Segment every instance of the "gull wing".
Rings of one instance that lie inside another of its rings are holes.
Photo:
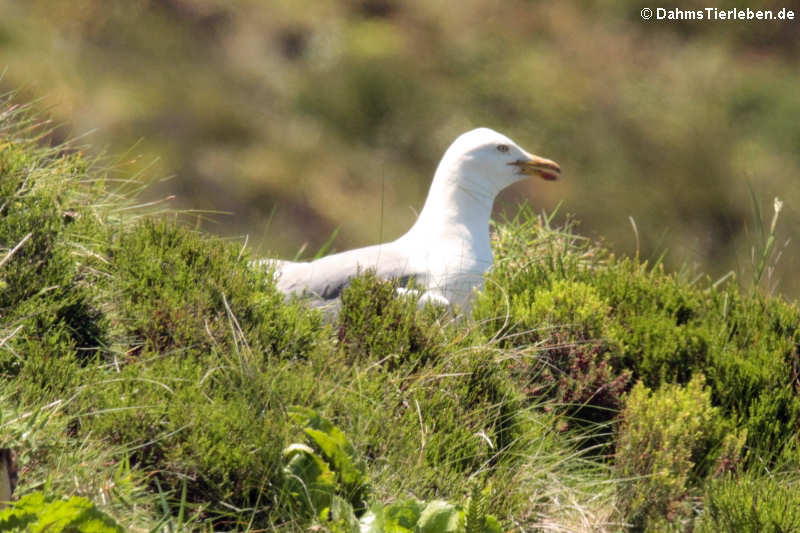
[[[324,301],[337,298],[349,283],[351,278],[370,269],[374,270],[378,278],[399,280],[402,285],[424,274],[413,270],[407,253],[400,252],[392,242],[338,253],[309,262],[276,261],[277,287],[283,293],[300,295],[307,293],[316,299]]]

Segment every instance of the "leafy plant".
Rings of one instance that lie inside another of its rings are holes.
[[[373,501],[367,509],[364,504],[370,490],[364,467],[351,444],[339,428],[310,409],[292,406],[289,410],[291,419],[302,426],[311,446],[299,443],[288,446],[283,453],[286,461],[284,471],[286,489],[296,501],[334,529],[354,533],[400,533],[404,532],[427,533],[498,533],[502,531],[496,518],[486,512],[489,488],[480,489],[476,484],[466,510],[461,507],[441,500],[426,502],[413,499],[400,500],[390,504],[383,504]]]
[[[366,499],[370,489],[363,462],[357,456],[355,449],[340,429],[311,409],[294,406],[289,409],[289,415],[292,420],[303,428],[304,432],[316,451],[303,444],[293,444],[284,451],[284,456],[288,460],[284,472],[287,478],[289,492],[297,499],[305,497],[318,516],[325,514],[331,503],[331,496],[342,493],[359,515],[366,509]]]
[[[440,500],[434,500],[426,503],[418,500],[405,500],[386,505],[374,504],[360,522],[360,533],[408,532],[421,533],[501,533],[502,529],[496,519],[491,515],[485,514],[479,517],[473,517],[473,522],[469,522],[469,516],[462,507]]]
[[[111,517],[97,508],[93,503],[82,497],[72,497],[68,499],[63,499],[47,496],[41,492],[33,492],[22,497],[10,507],[0,512],[0,531],[29,531],[35,533],[121,533],[125,530]]]

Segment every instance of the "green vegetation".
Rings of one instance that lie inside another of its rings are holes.
[[[797,452],[796,437],[800,415],[800,400],[796,387],[799,334],[798,308],[780,299],[742,290],[733,282],[716,287],[709,281],[689,279],[686,274],[665,274],[663,267],[629,258],[617,258],[564,228],[555,232],[524,213],[508,227],[499,227],[496,249],[500,257],[486,292],[477,300],[476,317],[484,322],[487,335],[504,328],[497,340],[502,347],[519,349],[537,357],[519,360],[516,370],[533,381],[535,394],[548,385],[555,385],[555,394],[580,412],[588,408],[613,409],[620,407],[620,394],[632,378],[654,388],[663,383],[688,383],[693,375],[704,374],[711,389],[714,404],[720,407],[733,425],[747,430],[749,447],[761,458],[776,454],[794,458]],[[548,361],[545,369],[541,369],[541,359]]]
[[[112,519],[84,497],[73,497],[67,500],[57,500],[52,498],[45,498],[41,492],[34,492],[22,498],[14,504],[12,508],[0,512],[0,531],[28,531],[37,533],[46,531],[63,532],[123,533],[123,529]]]
[[[457,317],[434,307],[419,308],[412,295],[397,295],[394,284],[365,273],[344,291],[338,317],[327,319],[298,300],[285,301],[272,284],[270,272],[254,270],[244,243],[210,236],[187,228],[173,212],[158,213],[130,204],[125,192],[135,187],[123,174],[67,146],[48,147],[40,142],[43,131],[27,109],[0,102],[0,446],[17,450],[21,471],[17,505],[3,512],[32,524],[57,516],[76,531],[125,530],[409,531],[660,530],[790,530],[797,527],[796,502],[800,400],[797,378],[800,313],[797,306],[734,283],[698,279],[632,258],[623,258],[529,210],[495,227],[496,266],[469,317]]]
[[[418,531],[422,533],[500,533],[500,526],[495,517],[485,512],[490,487],[482,490],[475,484],[466,510],[443,501],[422,502],[415,500],[398,501],[388,505],[374,502],[366,509],[370,489],[363,462],[359,461],[352,445],[339,428],[309,409],[295,407],[290,409],[290,415],[294,421],[302,424],[308,440],[314,447],[297,443],[291,445],[284,450],[287,463],[284,469],[286,488],[300,508],[311,513],[330,529],[356,533],[366,531],[372,533],[382,533],[386,531]],[[359,521],[355,515],[362,515]]]
[[[800,492],[798,492],[798,479],[784,478],[773,476],[760,476],[747,475],[736,478],[726,477],[712,482],[709,486],[705,501],[707,509],[697,531],[704,533],[718,531],[734,531],[746,533],[767,532],[771,533],[800,531]]]
[[[630,481],[621,485],[620,501],[625,514],[634,526],[642,529],[660,521],[682,519],[691,516],[690,495],[690,474],[702,478],[703,472],[699,471],[710,456],[711,447],[719,432],[716,410],[711,406],[710,393],[703,388],[703,377],[699,373],[685,388],[674,384],[665,385],[655,394],[645,388],[641,382],[632,389],[622,413],[616,444],[615,468],[619,476]]]

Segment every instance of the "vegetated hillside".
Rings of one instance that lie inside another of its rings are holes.
[[[43,523],[63,496],[93,500],[92,517],[108,529],[154,529],[390,531],[392,527],[430,531],[636,530],[795,531],[800,527],[798,462],[800,312],[797,306],[729,281],[713,284],[631,258],[621,258],[526,208],[495,228],[496,266],[470,317],[459,317],[396,295],[393,285],[365,274],[344,293],[341,315],[329,323],[297,301],[286,302],[275,290],[269,273],[252,269],[244,244],[212,237],[184,227],[173,213],[153,213],[131,205],[122,192],[134,186],[114,171],[68,147],[41,147],[36,120],[6,99],[0,106],[0,378],[1,445],[17,450],[20,466],[19,505],[0,514],[0,526]],[[70,509],[85,509],[86,500],[71,500]]]
[[[7,0],[0,5],[0,89],[24,89],[52,113],[63,138],[98,130],[91,142],[116,154],[135,149],[134,169],[153,164],[152,176],[175,176],[149,188],[150,199],[174,194],[178,207],[231,212],[202,227],[223,236],[249,234],[251,246],[291,258],[308,241],[307,252],[315,251],[339,228],[334,246],[340,250],[399,237],[415,219],[443,150],[460,132],[486,125],[516,139],[522,147],[562,164],[564,180],[552,185],[533,180],[519,185],[503,199],[535,198],[535,205],[552,209],[563,199],[570,212],[579,213],[586,234],[605,239],[612,250],[633,253],[636,247],[628,216],[638,224],[641,256],[653,260],[662,254],[669,270],[689,262],[716,278],[731,270],[746,274],[755,234],[750,186],[764,209],[777,194],[787,201],[776,247],[800,240],[800,190],[796,185],[800,169],[800,73],[796,67],[800,43],[794,21],[642,21],[640,9],[658,7],[639,0],[591,2],[564,0],[557,2],[462,0],[456,10],[449,3],[418,0],[316,0],[312,3],[243,0]],[[774,273],[784,294],[800,297],[800,254],[788,246]],[[715,1],[720,10],[744,5],[740,0]],[[787,0],[773,7],[800,10],[798,0]]]

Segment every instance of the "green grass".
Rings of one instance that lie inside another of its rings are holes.
[[[464,507],[474,529],[483,515],[494,515],[506,530],[566,529],[576,531],[663,528],[681,529],[733,520],[770,520],[790,496],[793,479],[780,473],[797,467],[800,398],[795,387],[800,317],[797,306],[728,281],[694,280],[633,258],[616,257],[597,244],[528,210],[494,228],[496,264],[469,317],[457,317],[397,295],[393,285],[365,273],[344,292],[339,317],[330,320],[275,291],[270,272],[253,270],[244,244],[191,231],[176,216],[135,207],[116,186],[131,188],[124,176],[70,147],[42,145],[34,118],[7,98],[0,105],[0,389],[0,445],[16,449],[21,467],[18,496],[42,493],[45,502],[85,496],[127,529],[293,531],[347,527],[299,510],[285,477],[287,445],[303,441],[303,429],[292,422],[293,405],[313,410],[341,430],[370,483],[364,504],[352,503],[356,511],[403,501],[478,502]],[[753,496],[764,502],[752,517],[734,517],[737,502]],[[701,424],[669,425],[695,411]],[[665,455],[642,460],[657,447]]]

